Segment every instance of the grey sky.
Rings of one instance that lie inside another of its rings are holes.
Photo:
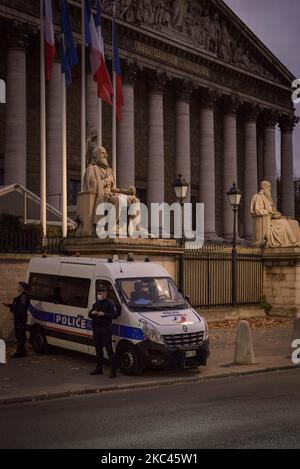
[[[280,60],[297,78],[300,78],[300,0],[224,0],[227,5],[231,8]],[[296,174],[300,177],[300,123],[295,130],[294,147],[295,169]],[[279,151],[280,138],[278,130],[277,141],[278,143],[277,148]],[[298,105],[296,111],[300,117],[300,105]],[[280,158],[278,158],[278,170],[280,171],[279,162]]]

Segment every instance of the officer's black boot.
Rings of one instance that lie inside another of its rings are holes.
[[[89,374],[92,376],[101,375],[103,374],[103,370],[99,367],[95,367],[97,368],[92,372]]]
[[[116,368],[112,368],[111,371],[109,378],[113,378],[112,379],[117,377]]]
[[[14,352],[16,353],[12,355],[12,358],[16,359],[19,358],[25,357],[27,356],[27,352],[26,351],[20,352],[22,351],[16,351],[18,352]]]

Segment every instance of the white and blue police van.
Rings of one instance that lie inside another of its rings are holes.
[[[88,314],[96,301],[98,289],[104,286],[108,287],[109,297],[115,305],[119,317],[113,322],[113,341],[118,363],[123,373],[130,375],[139,375],[144,368],[181,368],[193,366],[206,366],[209,353],[209,341],[207,321],[193,309],[179,292],[176,285],[162,265],[150,262],[107,260],[77,257],[60,258],[56,257],[48,258],[35,258],[30,261],[27,274],[27,281],[30,286],[31,303],[29,310],[29,336],[34,349],[39,354],[46,353],[49,345],[95,355],[92,327]]]

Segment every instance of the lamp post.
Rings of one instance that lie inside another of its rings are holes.
[[[174,193],[181,206],[182,230],[182,234],[180,240],[180,247],[184,248],[185,244],[184,225],[184,200],[186,199],[189,185],[180,174],[173,185]],[[185,296],[185,266],[184,264],[185,260],[184,253],[181,253],[179,260],[179,291]]]
[[[232,306],[235,307],[237,306],[237,215],[242,196],[242,192],[238,188],[235,182],[234,182],[232,187],[227,193],[228,198],[232,209],[234,214],[233,240],[232,257]]]

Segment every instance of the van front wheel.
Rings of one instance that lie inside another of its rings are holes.
[[[31,336],[31,343],[34,350],[37,354],[45,354],[47,353],[49,349],[46,337],[41,327],[35,327],[32,329]]]
[[[134,346],[129,344],[127,345],[123,345],[118,354],[119,364],[120,362],[120,368],[123,373],[130,376],[136,376],[142,374],[143,368],[139,357],[137,351]]]

